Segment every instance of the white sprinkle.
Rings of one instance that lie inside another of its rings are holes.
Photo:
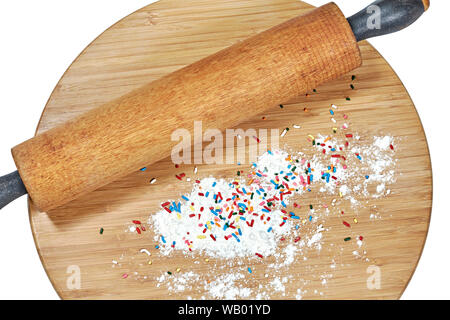
[[[141,249],[140,251],[141,253],[145,253],[149,256],[152,254],[146,249]]]

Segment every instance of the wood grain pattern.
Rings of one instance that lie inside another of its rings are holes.
[[[202,120],[204,127],[221,129],[232,128],[243,120],[308,92],[322,83],[336,78],[360,66],[361,60],[359,49],[349,24],[338,7],[332,3],[290,20],[163,77],[117,99],[39,135],[13,148],[12,153],[19,172],[33,202],[41,211],[49,211],[145,166],[167,157],[177,143],[170,139],[174,127],[186,129],[193,135],[194,121]]]
[[[357,76],[355,91],[349,88],[350,74],[318,88],[318,93],[293,99],[283,109],[273,108],[264,114],[266,121],[259,114],[241,124],[239,128],[285,128],[299,122],[303,129],[289,132],[281,143],[296,150],[307,150],[306,134],[330,131],[329,105],[335,103],[350,116],[350,126],[365,140],[375,135],[390,134],[400,141],[396,147],[398,178],[390,197],[371,201],[357,213],[359,222],[353,232],[365,235],[365,250],[370,262],[355,258],[350,250],[343,251],[337,258],[332,246],[346,235],[339,226],[341,220],[331,216],[323,222],[334,231],[327,233],[321,254],[311,253],[307,261],[294,261],[295,278],[286,287],[286,295],[274,293],[273,298],[292,299],[300,285],[305,291],[302,298],[357,299],[382,298],[398,298],[405,288],[416,267],[427,233],[430,215],[432,188],[430,161],[425,136],[414,106],[401,82],[386,61],[365,41],[361,46],[363,65],[353,73]],[[155,276],[176,266],[208,276],[212,261],[196,263],[179,255],[171,259],[154,257],[151,267],[138,249],[154,247],[152,230],[140,235],[124,232],[132,219],[146,221],[150,213],[157,211],[160,203],[167,199],[176,199],[191,189],[191,183],[178,181],[174,175],[182,171],[193,177],[193,166],[184,166],[177,171],[168,157],[156,163],[144,172],[136,172],[84,196],[63,207],[44,213],[29,203],[30,219],[37,247],[44,266],[58,294],[64,299],[130,299],[199,298],[205,294],[201,286],[179,294],[169,292],[165,286],[156,287]],[[38,132],[42,132],[139,87],[150,80],[155,80],[250,36],[310,10],[311,6],[299,1],[289,0],[210,1],[206,0],[183,1],[179,0],[163,0],[139,10],[111,27],[86,48],[66,72],[50,98],[39,123]],[[213,175],[217,177],[233,177],[239,166],[200,165],[198,177]],[[367,267],[372,264],[382,268],[381,290],[367,290]],[[82,287],[78,290],[69,289],[67,268],[72,265],[80,266]],[[322,285],[320,275],[329,270],[331,259],[338,259],[339,266],[326,286]],[[254,275],[257,280],[254,285],[266,281],[256,265]],[[316,204],[324,200],[307,194],[303,201]],[[383,219],[375,221],[369,220],[369,213],[382,213]],[[111,260],[121,258],[121,267],[112,267]],[[121,279],[122,273],[130,273],[129,279]],[[148,180],[157,177],[157,183],[150,185]],[[343,209],[350,212],[355,210],[343,204]],[[104,235],[99,234],[99,227],[104,227]],[[301,111],[307,106],[311,112]]]

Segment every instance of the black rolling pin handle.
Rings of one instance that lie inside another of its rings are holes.
[[[352,28],[357,41],[359,41],[399,31],[407,27],[417,20],[428,8],[430,4],[429,0],[377,0],[369,6],[347,19]]]
[[[8,204],[23,195],[27,194],[27,191],[17,170],[7,175],[0,177],[0,209],[1,209]]]

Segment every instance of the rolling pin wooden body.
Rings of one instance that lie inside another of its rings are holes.
[[[171,141],[171,133],[178,128],[183,128],[193,132],[194,121],[203,121],[203,128],[230,129],[245,119],[305,93],[322,83],[336,78],[360,66],[362,62],[358,45],[349,23],[336,5],[331,3],[268,30],[144,86],[126,95],[82,115],[77,118],[43,133],[13,148],[12,153],[21,178],[34,204],[42,211],[50,210],[141,168],[169,156],[177,142]]]

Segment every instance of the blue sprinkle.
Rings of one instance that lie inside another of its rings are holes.
[[[209,196],[209,192],[210,191],[206,192],[205,197],[208,197]]]
[[[139,170],[141,171],[146,171],[146,169],[148,168],[144,167]]]
[[[369,176],[367,175],[364,177],[367,179],[369,179]]]
[[[334,111],[330,109],[329,111],[331,115],[334,115]]]
[[[286,208],[287,207],[285,203],[283,202],[285,201],[281,201],[282,206]]]
[[[215,187],[216,186],[216,182],[214,182],[212,186],[213,187]]]
[[[251,273],[252,273],[252,269],[249,267],[248,268],[248,272]]]
[[[267,231],[267,232],[271,232],[272,231],[272,227],[269,227]]]
[[[161,236],[161,239],[163,243],[166,243],[166,241],[164,237],[165,236]]]
[[[237,241],[238,242],[240,242],[240,240],[235,233],[232,233],[232,237],[233,235],[234,237]]]
[[[185,196],[183,194],[182,198],[187,201],[189,201],[189,199]]]

